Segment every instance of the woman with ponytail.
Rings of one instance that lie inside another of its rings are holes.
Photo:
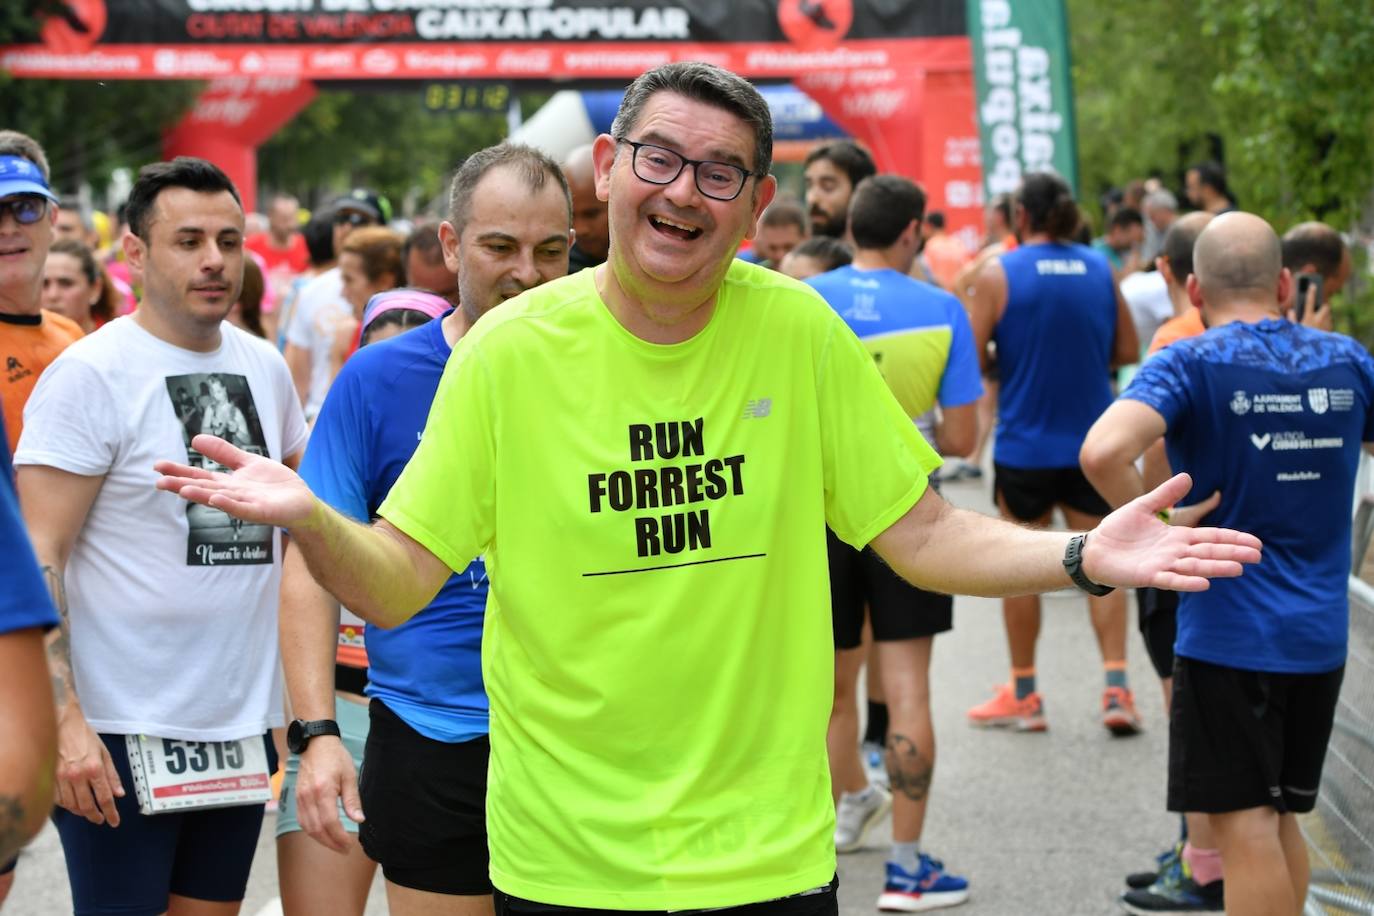
[[[1027,174],[1013,199],[1013,219],[1020,246],[988,261],[976,277],[970,298],[971,318],[980,355],[986,360],[988,344],[994,342],[1001,380],[1000,403],[994,450],[995,494],[1001,515],[1025,524],[1047,528],[1057,507],[1072,529],[1092,529],[1111,509],[1082,474],[1077,456],[1088,429],[1112,401],[1111,366],[1136,360],[1136,334],[1105,257],[1074,240],[1080,221],[1078,206],[1067,183],[1058,175],[1043,172]],[[1040,626],[1040,597],[1024,596],[1003,600],[1011,659],[1011,678],[992,699],[968,712],[972,724],[1041,732],[1046,726],[1042,701],[1036,689],[1035,652]],[[1101,721],[1115,735],[1133,734],[1140,727],[1125,672],[1126,614],[1125,594],[1119,591],[1087,600],[1106,672]]]

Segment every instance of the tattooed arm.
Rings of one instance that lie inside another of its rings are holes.
[[[105,478],[84,476],[41,465],[25,465],[17,469],[17,481],[21,507],[36,553],[61,619],[61,626],[47,636],[47,659],[56,707],[58,731],[57,804],[96,823],[117,826],[120,819],[113,800],[125,793],[104,743],[87,722],[78,698],[71,657],[70,619],[64,579],[67,559]]]
[[[7,861],[40,829],[50,809],[53,792],[53,760],[55,744],[55,727],[43,656],[43,632],[36,627],[0,634],[0,696],[6,699],[0,706],[0,863]]]

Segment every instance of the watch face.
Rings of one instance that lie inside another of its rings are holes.
[[[287,745],[290,752],[298,754],[303,753],[308,743],[300,720],[293,720],[289,725],[287,731]]]

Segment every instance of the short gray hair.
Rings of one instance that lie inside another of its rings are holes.
[[[1174,194],[1166,189],[1159,189],[1146,195],[1143,204],[1146,210],[1155,209],[1163,209],[1177,212],[1178,208],[1178,203]]]
[[[0,130],[0,155],[15,156],[27,159],[38,167],[43,177],[45,183],[50,182],[50,171],[48,162],[42,146],[30,136],[14,130]]]
[[[650,70],[634,80],[627,90],[611,128],[611,135],[617,139],[624,139],[637,122],[650,97],[659,92],[670,92],[728,111],[741,119],[753,129],[755,140],[755,161],[752,172],[759,177],[767,176],[771,170],[773,146],[773,125],[769,107],[756,88],[747,80],[727,70],[708,63],[688,61],[665,64]]]
[[[567,202],[568,220],[571,227],[573,216],[571,197],[566,178],[558,163],[537,149],[524,144],[505,142],[480,150],[467,158],[455,173],[449,191],[449,220],[460,235],[470,215],[472,193],[483,177],[494,168],[505,167],[514,169],[532,192],[540,192],[550,178],[556,182]]]

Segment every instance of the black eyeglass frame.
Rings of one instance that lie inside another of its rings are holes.
[[[39,223],[50,211],[51,201],[41,195],[35,194],[19,194],[0,199],[0,221],[3,221],[5,214],[9,213],[19,225],[33,225]],[[37,203],[38,207],[32,219],[26,220],[21,216],[20,207]]]
[[[623,143],[632,147],[631,168],[636,177],[647,183],[663,186],[669,185],[676,181],[686,167],[692,166],[694,183],[698,191],[708,198],[724,202],[733,201],[740,196],[750,177],[758,178],[765,177],[762,173],[731,163],[714,160],[699,160],[691,159],[670,148],[656,144],[637,142],[624,137],[615,139],[617,144]],[[646,177],[638,170],[638,159],[640,151],[645,148],[666,153],[681,160],[681,165],[668,180],[658,180]],[[724,167],[734,170],[742,175],[738,188],[733,195],[725,198],[704,189],[701,184],[700,167],[704,165]]]

